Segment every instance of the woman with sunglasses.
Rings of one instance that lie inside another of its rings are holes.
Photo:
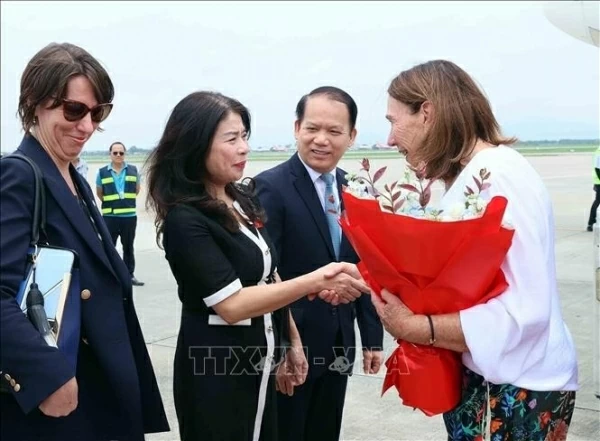
[[[68,359],[64,350],[48,345],[17,304],[15,297],[25,273],[28,250],[30,243],[34,201],[33,172],[27,163],[7,156],[0,161],[0,295],[0,381],[3,391],[0,395],[0,438],[4,441],[20,440],[77,441],[142,441],[145,433],[169,431],[168,425],[151,363],[132,301],[131,277],[115,248],[96,205],[89,185],[76,171],[71,162],[79,156],[85,144],[111,112],[114,89],[108,74],[98,61],[82,48],[69,44],[53,44],[43,48],[31,59],[22,75],[18,111],[25,135],[15,154],[27,156],[37,165],[43,177],[46,206],[45,240],[52,246],[74,250],[78,257],[78,275],[70,283],[63,320],[75,323],[74,341],[76,365]]]

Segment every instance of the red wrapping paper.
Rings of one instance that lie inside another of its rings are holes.
[[[379,295],[383,287],[398,297],[415,314],[441,314],[458,312],[480,303],[484,303],[502,293],[508,285],[500,267],[510,247],[514,231],[502,227],[502,220],[508,201],[500,196],[492,198],[482,216],[475,219],[447,222],[420,219],[381,211],[378,201],[358,198],[347,192],[342,193],[345,211],[340,219],[341,227],[360,258],[359,269],[364,279],[372,288],[375,295]],[[431,416],[451,410],[459,403],[461,397],[462,365],[460,354],[446,349],[420,345],[398,340],[399,345],[386,362],[387,371],[383,386],[382,395],[391,387],[395,386],[404,405],[416,408]]]

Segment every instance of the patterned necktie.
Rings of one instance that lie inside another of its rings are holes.
[[[329,173],[323,174],[320,177],[326,184],[324,205],[325,209],[325,213],[332,241],[336,259],[339,259],[339,251],[341,240],[341,228],[338,221],[339,215],[339,207],[335,195],[333,185],[334,176]]]

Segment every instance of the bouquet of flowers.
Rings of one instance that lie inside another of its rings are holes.
[[[425,181],[421,173],[407,168],[402,180],[387,184],[380,191],[375,185],[387,170],[384,166],[371,175],[369,159],[363,159],[361,173],[347,176],[348,184],[342,193],[344,212],[339,220],[342,228],[361,260],[358,266],[361,274],[377,295],[384,287],[399,298],[415,314],[438,314],[453,313],[487,301],[503,292],[508,286],[500,267],[511,244],[514,231],[501,224],[508,200],[497,196],[486,202],[481,196],[481,192],[488,188],[490,173],[485,169],[480,170],[479,176],[473,176],[473,184],[465,188],[465,199],[460,205],[442,210],[430,206],[432,181]],[[398,340],[399,345],[386,362],[387,369],[382,394],[395,385],[404,404],[421,410],[429,416],[449,411],[457,405],[461,397],[462,367],[461,354],[437,347],[418,345]]]

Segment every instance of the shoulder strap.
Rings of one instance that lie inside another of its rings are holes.
[[[39,168],[31,159],[24,155],[16,153],[1,157],[3,161],[12,158],[21,160],[29,164],[33,171],[34,175],[34,196],[31,241],[31,246],[37,246],[39,242],[40,232],[44,238],[47,238],[45,229],[46,221],[46,204],[43,177]]]

